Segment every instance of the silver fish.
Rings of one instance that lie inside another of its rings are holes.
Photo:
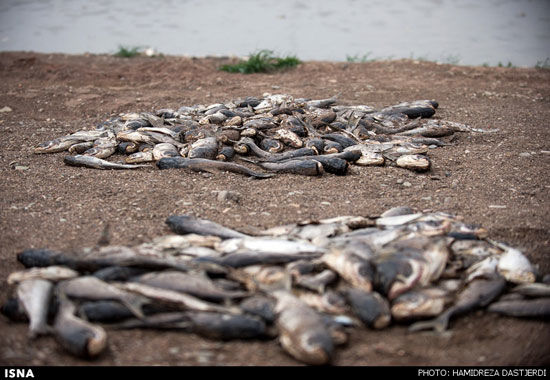
[[[346,252],[342,252],[332,251],[322,256],[322,259],[328,267],[336,272],[349,283],[356,288],[369,292],[372,290],[372,285],[374,278],[374,273],[373,268],[370,262],[356,255]]]
[[[148,300],[131,293],[126,292],[93,276],[83,276],[73,279],[64,281],[58,285],[58,290],[65,295],[72,298],[91,300],[115,300],[120,302],[130,309],[133,314],[139,318],[143,317],[142,306],[148,302]]]
[[[17,296],[21,305],[22,305],[30,321],[29,328],[29,336],[33,338],[41,334],[46,334],[50,332],[47,321],[48,310],[53,289],[53,284],[49,281],[38,278],[32,278],[21,282],[17,287]]]
[[[118,170],[125,169],[137,169],[145,167],[151,167],[148,165],[134,165],[113,163],[102,159],[91,156],[76,155],[74,156],[65,156],[64,159],[65,164],[72,166],[81,166],[90,168],[101,169],[114,169]]]
[[[160,144],[156,144],[152,152],[154,160],[160,160],[161,158],[168,157],[179,157],[180,155],[177,148],[173,145],[169,143],[158,143]]]
[[[496,302],[490,305],[487,310],[491,312],[513,317],[542,318],[546,319],[550,318],[550,298],[546,297],[545,298],[541,298],[521,300],[513,300]]]
[[[351,306],[352,310],[366,326],[376,329],[382,329],[388,326],[391,321],[391,315],[388,301],[376,292],[366,292],[362,290],[350,288],[345,290],[346,296]]]
[[[223,226],[217,223],[208,220],[202,219],[189,215],[174,215],[167,218],[165,222],[173,232],[182,235],[193,233],[194,234],[209,236],[216,236],[222,239],[239,238],[247,237],[247,235]]]
[[[12,284],[19,283],[31,279],[39,279],[48,280],[54,282],[60,281],[77,277],[81,274],[69,268],[61,266],[47,266],[49,267],[37,268],[32,268],[25,270],[11,273],[7,279],[7,283],[11,285]]]

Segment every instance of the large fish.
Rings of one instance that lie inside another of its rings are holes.
[[[277,326],[280,332],[279,338],[282,346],[287,352],[295,358],[305,363],[315,365],[321,365],[329,363],[332,358],[334,347],[331,335],[319,314],[305,303],[286,291],[280,290],[274,292],[273,295],[276,299]]]
[[[165,222],[174,233],[182,235],[189,234],[195,234],[207,236],[216,236],[222,239],[237,238],[242,238],[247,237],[247,235],[223,226],[217,223],[208,220],[202,219],[189,215],[174,215],[167,218]]]
[[[96,357],[102,353],[107,346],[107,335],[104,329],[100,326],[91,324],[88,322],[75,316],[76,309],[75,305],[62,295],[60,295],[60,307],[53,326],[56,340],[68,351],[77,356],[87,358],[91,358]]]
[[[374,273],[372,264],[368,261],[358,256],[348,252],[344,252],[332,251],[322,256],[322,259],[328,267],[335,271],[351,285],[356,288],[369,292],[372,290],[373,286]]]
[[[202,158],[193,158],[195,159],[180,157],[168,157],[166,158],[162,158],[157,162],[157,166],[161,169],[179,168],[188,169],[195,171],[218,172],[223,171],[227,171],[260,179],[273,177],[272,173],[262,173],[256,172],[242,165],[230,162],[219,161]]]
[[[376,329],[381,329],[387,327],[391,321],[391,315],[388,301],[377,292],[367,292],[360,289],[348,288],[345,292],[347,298],[351,306],[352,310],[366,326]]]
[[[151,166],[147,165],[138,165],[122,164],[110,162],[102,159],[91,156],[79,155],[73,156],[64,156],[64,163],[70,166],[85,167],[99,169],[111,169],[118,170],[133,169],[137,169]]]

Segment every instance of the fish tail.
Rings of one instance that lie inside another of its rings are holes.
[[[127,297],[123,298],[122,302],[137,318],[142,319],[144,318],[144,314],[142,310],[143,306],[148,303],[148,300],[142,297],[138,296],[129,296],[131,297]]]

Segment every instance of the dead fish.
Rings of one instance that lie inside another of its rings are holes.
[[[47,322],[48,310],[53,290],[53,286],[52,282],[38,278],[32,278],[18,283],[17,290],[17,297],[25,312],[30,322],[29,327],[29,336],[32,338],[42,334],[46,334],[50,332]]]
[[[351,253],[345,252],[333,251],[322,256],[322,259],[328,267],[336,272],[349,283],[354,287],[369,292],[372,290],[372,286],[374,275],[373,267],[369,261],[365,260],[358,256]]]
[[[411,325],[409,331],[432,330],[439,332],[445,331],[448,327],[450,319],[458,315],[464,314],[478,308],[487,306],[503,292],[507,281],[501,276],[491,279],[476,279],[469,283],[464,290],[461,291],[455,303],[451,307],[434,319],[427,321],[418,322]]]
[[[139,318],[143,317],[142,307],[149,300],[131,293],[126,292],[93,276],[83,276],[73,279],[64,281],[58,285],[58,290],[68,297],[73,298],[89,300],[114,300],[118,301],[127,307],[135,316]]]
[[[326,154],[332,154],[339,153],[343,151],[343,148],[338,142],[330,140],[329,141],[325,141],[323,152]]]
[[[139,151],[141,152],[136,152],[131,154],[127,157],[125,158],[125,162],[129,164],[151,162],[155,161],[154,154],[153,156],[153,151]]]
[[[91,156],[77,155],[73,156],[65,156],[64,159],[65,164],[72,166],[79,166],[98,169],[113,169],[117,170],[124,169],[136,169],[146,167],[151,167],[148,165],[134,165],[113,163],[102,159]]]
[[[236,339],[254,339],[266,337],[266,325],[260,318],[247,315],[236,315],[223,313],[209,312],[186,312],[186,316],[189,320],[190,324],[190,331],[194,333],[211,339],[224,340],[224,341]]]
[[[512,289],[512,292],[523,295],[529,297],[550,297],[550,284],[540,283],[527,283],[518,285]]]
[[[313,256],[318,256],[325,252],[325,249],[317,246],[306,241],[290,240],[282,238],[256,237],[247,236],[245,237],[239,237],[222,241],[215,245],[215,249],[226,254],[229,253],[241,251],[251,251],[259,253],[274,253],[290,255],[305,254],[309,254]]]
[[[189,234],[195,234],[207,236],[216,236],[222,239],[237,238],[243,238],[249,236],[242,233],[208,220],[202,219],[189,215],[173,215],[168,217],[165,222],[174,233],[182,235]]]
[[[275,172],[280,173],[286,173],[303,175],[308,176],[321,176],[324,172],[323,165],[319,161],[313,160],[295,160],[291,159],[286,161],[274,162],[255,162],[256,164],[264,169]],[[347,162],[344,164],[347,165]]]
[[[173,145],[169,143],[158,143],[160,144],[156,144],[154,148],[152,153],[154,161],[155,160],[160,160],[161,158],[170,157],[179,157],[180,155],[177,148]]]
[[[519,300],[500,301],[492,304],[488,307],[487,311],[513,317],[528,318],[537,318],[550,319],[550,298],[546,297],[542,298]]]
[[[7,279],[7,283],[11,285],[12,284],[19,283],[31,279],[41,279],[50,281],[55,282],[77,277],[79,273],[69,268],[61,266],[47,266],[49,267],[37,268],[33,268],[26,270],[11,273]]]
[[[187,155],[189,159],[197,158],[201,158],[211,160],[215,159],[218,151],[218,145],[217,141],[215,137],[208,137],[206,138],[200,139],[193,143]]]
[[[295,279],[296,285],[306,289],[308,289],[321,294],[325,292],[327,286],[334,282],[337,278],[336,273],[328,269],[326,269],[321,272],[317,274],[313,275],[300,275]]]
[[[140,147],[138,143],[132,142],[120,142],[117,147],[118,152],[124,154],[129,154],[137,152],[139,148]],[[69,150],[70,153],[75,153],[73,152],[72,152]],[[82,152],[75,152],[81,154],[80,153]]]
[[[68,149],[68,152],[72,154],[76,153],[77,154],[81,154],[90,149],[94,146],[94,142],[92,141],[85,141],[87,142],[82,142],[71,145]]]
[[[390,308],[387,300],[378,293],[376,292],[367,292],[360,289],[349,288],[345,290],[345,294],[355,315],[363,322],[365,326],[376,329],[382,329],[388,326],[391,320]]]
[[[191,295],[174,291],[138,283],[130,282],[122,283],[113,283],[113,286],[124,292],[130,292],[149,299],[158,304],[164,304],[176,307],[182,310],[190,310],[228,313],[235,314],[239,314],[242,312],[234,308],[226,307],[201,300]]]
[[[226,300],[246,297],[248,293],[241,291],[227,291],[216,286],[215,283],[204,275],[185,273],[178,271],[168,271],[146,273],[138,277],[133,278],[132,281],[160,288],[189,294],[196,297],[210,301],[219,302]]]
[[[420,213],[412,213],[408,214],[404,214],[391,216],[382,216],[376,219],[376,226],[386,228],[390,227],[401,226],[415,221],[419,219],[424,214]]]
[[[414,212],[410,207],[406,206],[398,206],[390,209],[384,212],[380,215],[380,218],[391,217],[401,216],[414,214]]]
[[[376,258],[373,263],[375,267],[375,274],[374,281],[376,290],[391,300],[413,288],[419,281],[422,275],[422,270],[424,266],[423,259],[417,254],[411,256],[405,253],[397,251],[391,254],[382,255]]]
[[[233,147],[229,146],[223,146],[219,151],[216,157],[216,160],[224,161],[228,161],[232,160],[235,155],[235,150]]]
[[[117,148],[117,141],[114,135],[110,132],[111,136],[105,137],[100,138],[94,141],[93,147],[87,150],[81,154],[88,156],[92,156],[101,159],[109,157],[115,153]]]
[[[303,142],[301,138],[295,133],[288,129],[283,128],[279,128],[281,129],[276,130],[274,135],[272,136],[275,138],[280,140],[285,144],[292,147],[293,148],[302,148],[303,146]]]
[[[271,324],[275,322],[276,318],[275,307],[275,301],[268,297],[260,295],[254,295],[245,299],[238,306],[245,312],[262,318],[267,324]]]
[[[49,141],[40,144],[34,149],[34,153],[38,154],[43,153],[55,153],[64,151],[68,149],[73,145],[78,143],[90,141],[94,141],[99,138],[108,135],[104,130],[91,130],[89,131],[81,131]]]
[[[336,95],[330,98],[317,100],[312,100],[306,101],[306,105],[310,108],[326,108],[336,103],[339,95]]]
[[[119,302],[115,301],[105,300],[103,301],[97,301],[85,302],[81,304],[78,310],[78,314],[80,315],[88,321],[107,323],[115,322],[133,317],[135,315],[128,308]]]
[[[279,338],[283,349],[295,358],[305,363],[313,365],[322,365],[330,362],[334,351],[334,345],[330,333],[323,322],[321,317],[318,313],[296,297],[285,291],[276,291],[273,294],[277,301],[276,307],[277,319],[276,323],[280,332]]]
[[[224,267],[239,268],[257,265],[266,265],[283,264],[299,260],[312,258],[312,254],[308,253],[297,253],[291,254],[276,252],[259,252],[251,250],[239,250],[239,251],[223,254],[221,256],[204,256],[196,259],[197,262],[212,262],[220,265]]]
[[[346,301],[341,295],[333,291],[328,291],[322,294],[305,291],[298,291],[294,290],[294,293],[298,298],[309,306],[322,313],[339,315],[344,314],[348,311]]]
[[[414,289],[399,296],[392,301],[391,312],[393,319],[397,321],[400,321],[412,319],[419,319],[433,317],[440,315],[443,311],[446,303],[447,292],[438,288],[431,287],[429,288]]]
[[[431,166],[431,162],[427,156],[418,154],[409,154],[400,156],[396,159],[395,164],[399,167],[421,172],[429,170]]]
[[[196,171],[203,171],[212,172],[227,171],[239,174],[241,174],[260,179],[272,177],[275,174],[267,173],[258,173],[244,166],[235,163],[196,158],[193,159],[181,157],[175,157],[171,158],[163,158],[156,162],[159,169],[180,168],[187,168]]]
[[[102,353],[107,346],[107,335],[104,329],[100,326],[91,324],[75,316],[76,307],[66,297],[60,296],[60,308],[53,326],[57,342],[63,347],[71,353],[79,357],[90,358],[96,357]]]
[[[509,281],[517,284],[526,283],[531,283],[535,282],[536,278],[535,270],[529,261],[521,251],[501,243],[489,241],[494,245],[504,250],[504,253],[501,254],[498,262],[497,269],[500,274]]]
[[[136,267],[119,266],[113,265],[115,266],[109,266],[98,270],[92,273],[92,277],[93,276],[101,280],[106,282],[115,281],[126,281],[131,278],[142,274],[149,271],[148,269]]]
[[[336,142],[344,149],[348,148],[357,144],[357,141],[351,138],[338,133],[330,133],[320,136],[324,139],[329,140]]]
[[[278,153],[283,151],[284,149],[284,145],[278,140],[270,138],[263,138],[260,143],[260,147],[261,149],[270,153]]]

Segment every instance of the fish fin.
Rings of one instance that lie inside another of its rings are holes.
[[[143,297],[132,295],[128,297],[124,297],[121,301],[137,318],[142,319],[145,317],[143,312],[142,309],[143,305],[147,304],[148,300]]]
[[[449,322],[450,317],[450,313],[445,313],[432,320],[416,322],[409,327],[409,332],[414,332],[426,330],[432,330],[441,333],[447,330]]]

